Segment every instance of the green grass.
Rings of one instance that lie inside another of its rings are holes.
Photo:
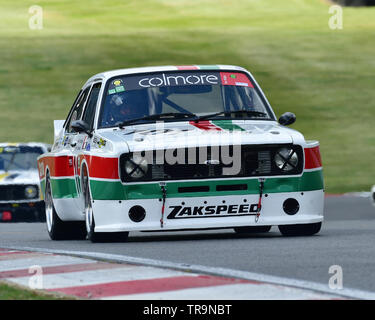
[[[21,287],[0,282],[0,300],[53,300],[68,299],[66,298],[58,297],[58,296],[41,292],[39,291],[26,289]]]
[[[277,115],[289,110],[297,115],[297,121],[293,128],[302,131],[307,139],[320,140],[327,192],[367,191],[375,181],[375,173],[372,164],[375,154],[375,137],[372,125],[375,113],[375,58],[375,8],[344,8],[344,30],[332,30],[328,28],[329,4],[322,0],[235,0],[185,0],[67,1],[49,0],[42,1],[2,0],[0,6],[0,140],[17,141],[37,140],[52,142],[52,119],[64,119],[80,86],[93,74],[106,70],[136,66],[182,64],[233,64],[243,66],[251,71],[265,92]],[[35,4],[44,8],[44,30],[28,30],[28,7]]]

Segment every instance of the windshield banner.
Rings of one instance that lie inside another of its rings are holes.
[[[109,84],[108,93],[112,94],[124,91],[158,87],[164,87],[204,85],[221,85],[242,86],[253,87],[253,86],[246,74],[233,72],[187,72],[171,73],[166,73],[135,76],[129,76],[115,79]]]

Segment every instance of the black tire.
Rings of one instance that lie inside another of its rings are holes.
[[[322,222],[317,222],[319,223],[305,224],[285,225],[279,225],[278,227],[280,231],[283,236],[311,236],[319,232],[321,228]]]
[[[45,210],[47,230],[49,235],[52,240],[81,240],[86,238],[86,233],[85,226],[84,222],[76,221],[62,221],[58,216],[54,207],[52,199],[52,194],[51,185],[49,177],[46,178],[45,203]]]
[[[86,167],[83,167],[82,174],[82,187],[84,193],[85,209],[85,224],[87,235],[87,239],[94,243],[107,242],[123,242],[127,241],[129,232],[95,232],[95,222],[93,210],[92,206],[92,202],[89,184],[89,180]]]
[[[235,227],[234,230],[236,233],[243,234],[261,233],[265,233],[269,232],[272,226],[246,226],[244,227]]]

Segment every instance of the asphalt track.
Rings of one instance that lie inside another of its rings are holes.
[[[317,283],[328,287],[329,278],[333,275],[328,272],[331,265],[339,265],[343,270],[343,288],[357,289],[375,293],[375,208],[365,196],[327,196],[325,204],[325,220],[320,234],[310,237],[283,237],[275,226],[268,234],[246,235],[237,235],[231,230],[200,231],[143,233],[138,232],[130,233],[129,241],[125,243],[105,243],[93,244],[88,241],[50,241],[43,223],[0,223],[0,247],[13,248],[29,248],[110,254],[160,260],[183,264],[188,264],[250,272]]]

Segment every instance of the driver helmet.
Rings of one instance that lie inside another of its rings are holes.
[[[111,97],[110,102],[111,107],[112,111],[112,115],[116,120],[121,121],[137,117],[138,111],[137,113],[136,107],[134,104],[128,103],[127,102],[124,95],[116,94]]]

